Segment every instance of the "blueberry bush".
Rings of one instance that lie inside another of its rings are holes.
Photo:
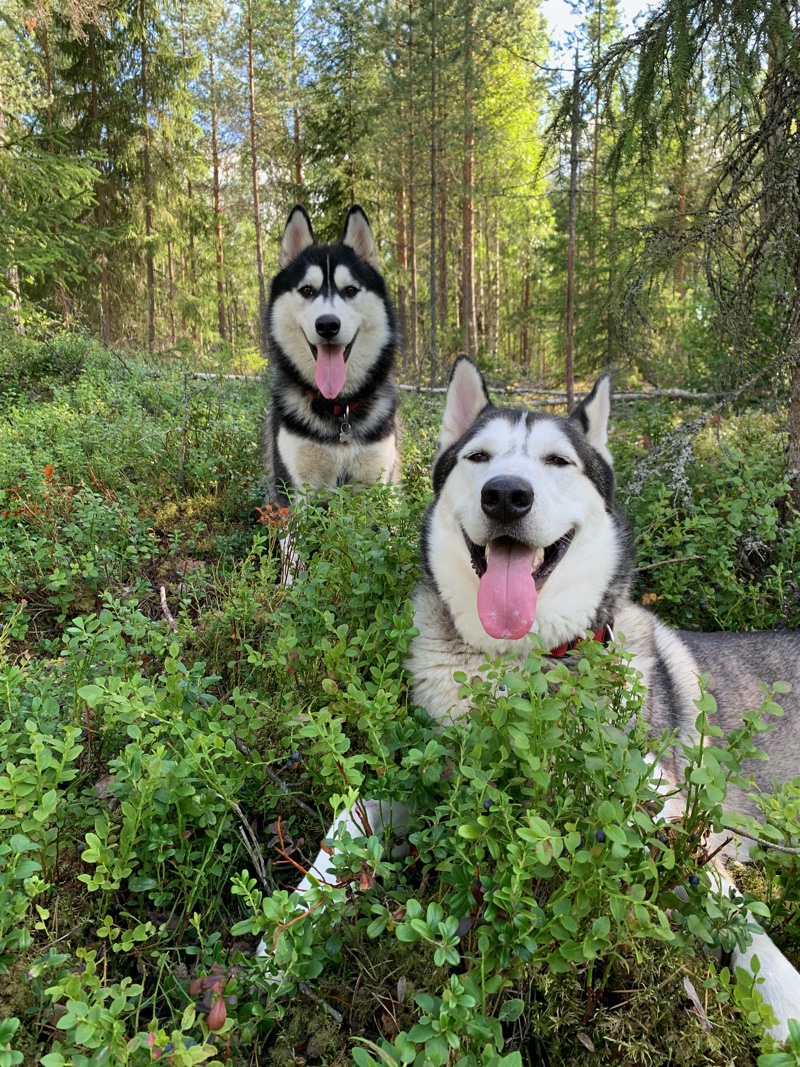
[[[650,735],[640,718],[642,692],[623,652],[586,643],[572,670],[533,651],[524,669],[488,663],[486,681],[462,679],[475,711],[439,733],[410,699],[404,660],[414,632],[410,598],[418,573],[418,533],[442,401],[428,396],[404,396],[404,482],[397,487],[335,492],[297,516],[263,507],[258,433],[267,395],[261,380],[197,379],[178,356],[143,359],[73,335],[37,342],[1,335],[0,357],[0,1064],[337,1065],[729,1064],[800,1065],[800,1030],[781,1049],[766,1034],[759,973],[731,973],[724,954],[751,937],[753,915],[797,962],[800,957],[798,857],[763,847],[731,898],[710,891],[708,832],[726,826],[721,801],[778,709],[781,692],[769,693],[732,737],[719,737],[710,693],[698,705],[698,729],[706,745],[684,746],[686,816],[664,823],[650,766],[678,742]],[[693,412],[655,405],[619,406],[612,439],[640,557],[636,594],[672,623],[688,628],[799,627],[798,526],[782,482],[781,427],[774,413],[754,407],[717,417],[694,437],[689,466],[626,491],[646,455]],[[404,843],[368,832],[331,842],[338,879],[299,898],[293,891],[333,817],[359,796],[408,804],[411,822]],[[762,839],[786,845],[797,837],[798,781],[759,798]],[[277,541],[289,532],[304,563],[290,586],[277,584]]]

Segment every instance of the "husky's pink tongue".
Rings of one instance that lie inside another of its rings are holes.
[[[321,394],[327,399],[334,399],[339,395],[344,387],[346,378],[346,365],[344,357],[345,345],[316,345],[317,351],[315,374],[315,382]]]
[[[477,602],[478,612],[482,624],[487,633],[494,638],[516,640],[526,636],[535,621],[537,592],[532,574],[534,549],[507,538],[500,538],[489,543],[486,554],[487,570],[480,580]]]

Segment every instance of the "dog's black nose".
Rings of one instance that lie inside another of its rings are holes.
[[[519,477],[499,476],[491,479],[485,483],[481,491],[481,506],[487,517],[505,523],[509,523],[522,518],[531,510],[534,498],[533,488],[529,483]]]
[[[318,335],[328,340],[332,340],[339,332],[341,325],[339,318],[331,314],[320,315],[316,320],[315,327]]]

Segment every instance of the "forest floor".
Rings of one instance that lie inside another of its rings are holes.
[[[599,818],[620,830],[647,806],[646,774],[623,792],[596,769],[598,737],[629,766],[612,714],[624,679],[599,653],[590,653],[577,681],[561,675],[521,682],[544,709],[609,708],[606,725],[553,726],[563,744],[512,756],[496,747],[498,715],[512,728],[519,707],[500,708],[477,692],[475,722],[440,736],[409,700],[403,656],[413,631],[409,599],[418,575],[418,536],[442,403],[441,395],[403,394],[403,481],[401,489],[332,494],[327,510],[308,514],[298,535],[307,566],[290,590],[277,585],[275,545],[287,519],[264,512],[259,435],[267,397],[264,381],[196,378],[175,361],[115,354],[82,337],[62,336],[46,343],[3,338],[0,354],[0,700],[0,1067],[15,1064],[358,1064],[750,1064],[771,1051],[756,990],[732,977],[702,946],[736,937],[736,907],[714,913],[702,891],[682,902],[674,890],[703,868],[688,825],[662,848],[647,837],[646,864],[629,847],[584,849],[582,830]],[[621,483],[620,498],[634,525],[640,569],[634,594],[676,626],[701,629],[800,628],[800,526],[787,508],[780,420],[770,409],[749,406],[709,421],[685,464],[675,430],[699,407],[651,400],[618,405],[610,438]],[[343,798],[363,787],[388,795],[402,791],[437,817],[424,820],[408,858],[383,858],[380,842],[359,840],[346,849],[341,872],[363,890],[335,889],[315,919],[288,925],[294,906],[278,887],[292,887]],[[745,870],[741,887],[770,904],[773,935],[792,958],[800,959],[799,865],[785,856]],[[276,987],[251,955],[262,932],[277,947],[287,979]],[[797,818],[797,787],[772,808],[776,836]],[[654,475],[628,493],[631,475],[647,456],[658,457]],[[575,810],[558,810],[552,790],[568,777]],[[564,928],[545,926],[553,901]],[[800,1065],[800,1041],[784,1063]],[[542,818],[530,820],[532,789]]]

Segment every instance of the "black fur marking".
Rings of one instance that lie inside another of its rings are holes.
[[[282,428],[305,440],[342,450],[339,454],[344,458],[353,445],[371,446],[397,435],[397,390],[391,378],[398,342],[396,315],[380,272],[360,257],[352,247],[341,242],[328,245],[311,244],[273,277],[265,320],[271,363],[271,396],[266,428],[271,472],[270,496],[285,504],[286,494],[280,483],[292,486],[289,473],[279,455],[278,436]],[[372,361],[365,378],[356,389],[345,389],[334,401],[321,397],[313,381],[307,380],[276,339],[273,321],[275,302],[279,297],[298,288],[312,265],[322,271],[324,291],[329,293],[336,289],[334,277],[336,267],[342,265],[349,271],[354,285],[375,294],[384,306],[388,340],[380,350],[372,353]],[[348,440],[342,441],[340,435],[348,404],[350,432]],[[351,210],[345,230],[354,212],[366,219],[360,208]]]
[[[590,628],[596,630],[607,624],[613,624],[620,605],[629,599],[634,570],[635,553],[631,528],[627,519],[619,510],[612,510],[612,517],[617,533],[615,540],[618,550],[618,556],[615,570],[609,580],[605,594],[598,607]]]
[[[613,468],[588,442],[582,432],[566,418],[548,414],[526,412],[522,409],[498,408],[489,403],[480,413],[468,431],[437,458],[433,468],[433,493],[438,496],[458,460],[458,454],[472,437],[478,435],[485,425],[495,418],[502,418],[515,425],[522,415],[526,415],[527,426],[530,430],[536,422],[547,421],[556,424],[569,440],[581,460],[585,473],[603,499],[608,513],[613,510],[615,479]]]

